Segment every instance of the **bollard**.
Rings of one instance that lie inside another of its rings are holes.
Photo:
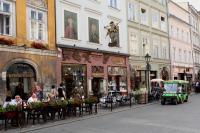
[[[97,103],[95,103],[95,113],[97,114],[98,113],[97,110]]]
[[[112,111],[112,106],[113,108],[112,102],[113,104],[113,98],[111,96],[111,102],[110,100],[111,104],[111,113]]]
[[[131,94],[129,94],[130,100],[130,109],[131,107]]]

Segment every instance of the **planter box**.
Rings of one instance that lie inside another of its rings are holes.
[[[146,94],[140,94],[138,99],[138,101],[139,99],[138,104],[147,104],[148,102],[148,93],[144,93]]]

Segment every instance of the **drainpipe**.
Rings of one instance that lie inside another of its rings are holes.
[[[169,52],[170,66],[170,74],[169,78],[170,76],[172,80],[173,78],[173,68],[172,64],[171,53],[170,53],[172,49],[171,48],[170,36],[169,31],[170,33],[169,26],[169,11],[168,4],[170,1],[171,0],[166,0],[167,16],[167,24],[168,36],[169,48]]]

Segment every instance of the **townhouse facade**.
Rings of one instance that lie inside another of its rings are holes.
[[[146,83],[146,63],[144,57],[147,53],[151,55],[151,60],[150,65],[151,63],[150,79],[156,78],[160,78],[166,80],[170,79],[170,51],[168,31],[167,1],[165,0],[127,0],[127,10],[128,32],[128,38],[130,58],[129,59],[130,64],[132,73],[131,78],[131,82],[132,88],[136,87],[140,84]]]
[[[187,11],[187,7],[189,10],[188,3],[176,3],[172,1],[169,1],[168,7],[169,9],[169,19],[170,39],[170,45],[172,53],[171,54],[171,67],[172,79],[176,79],[185,80],[191,81],[194,77],[193,70],[193,46],[191,40],[191,34],[190,17],[190,13],[188,9]]]
[[[56,60],[57,56],[56,52],[55,39],[54,0],[4,0],[0,2],[0,53],[0,70],[1,74],[0,83],[0,102],[4,101],[5,95],[14,97],[19,86],[23,88],[21,97],[24,99],[27,97],[31,90],[35,81],[47,88],[52,84],[56,82],[55,76]]]
[[[129,69],[128,56],[127,34],[126,7],[126,2],[121,0],[109,0],[105,1],[99,0],[85,0],[84,2],[81,0],[56,0],[56,42],[59,49],[59,57],[57,63],[57,82],[58,84],[62,82],[66,85],[66,91],[67,97],[72,97],[73,91],[78,89],[83,91],[85,97],[91,95],[99,96],[105,93],[109,90],[118,90],[126,92],[130,89]]]
[[[191,5],[188,4],[190,15],[190,26],[191,26],[190,28],[191,42],[193,46],[193,61],[194,63],[193,62],[194,71],[193,69],[194,78],[193,78],[195,81],[200,79],[200,42],[199,25],[200,15],[198,11]]]

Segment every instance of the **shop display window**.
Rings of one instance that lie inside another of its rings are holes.
[[[82,91],[80,92],[84,94],[80,94],[86,96],[87,96],[87,83],[86,76],[87,78],[86,71],[86,67],[85,65],[69,64],[63,64],[62,67],[62,83],[63,81],[66,87],[66,94],[68,98],[72,97],[76,91]]]
[[[124,92],[128,91],[127,90],[127,83],[126,72],[126,68],[120,67],[108,67],[108,90],[114,90]]]

